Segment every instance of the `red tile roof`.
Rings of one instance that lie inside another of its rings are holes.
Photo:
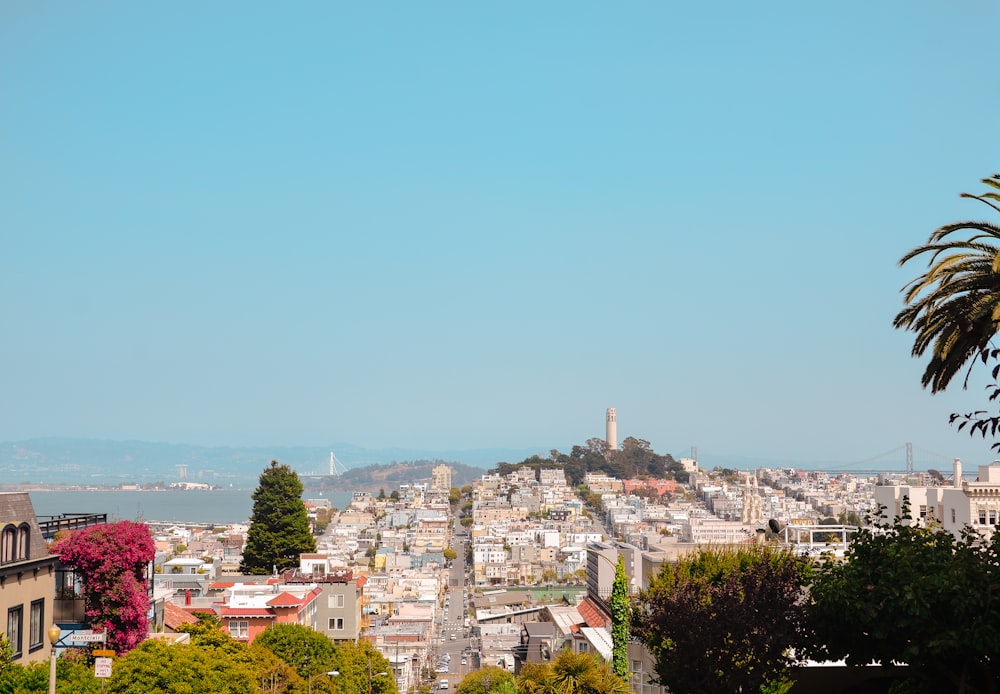
[[[610,622],[606,618],[602,609],[595,605],[592,599],[588,597],[583,600],[577,607],[577,608],[589,627],[596,627],[598,628],[607,626]]]
[[[171,629],[175,629],[182,624],[197,624],[199,620],[180,606],[173,603],[167,602],[164,606],[164,626]]]
[[[305,598],[302,598],[286,592],[283,592],[270,600],[266,603],[268,606],[277,607],[296,607],[300,606],[306,602]]]

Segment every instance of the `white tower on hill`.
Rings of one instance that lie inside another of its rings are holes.
[[[606,412],[606,442],[609,450],[618,450],[617,432],[616,413],[616,408],[608,408]]]

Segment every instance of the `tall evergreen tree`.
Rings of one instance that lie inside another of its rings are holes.
[[[296,473],[287,465],[272,461],[259,478],[259,484],[252,496],[254,502],[253,511],[241,568],[244,573],[266,575],[274,569],[280,570],[299,565],[299,554],[317,551],[315,540],[310,531],[307,513],[302,498],[303,486]]]

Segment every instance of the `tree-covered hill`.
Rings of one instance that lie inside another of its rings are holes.
[[[306,489],[321,489],[331,491],[377,491],[382,488],[387,491],[397,488],[399,484],[425,481],[430,482],[433,468],[442,465],[446,465],[452,468],[452,486],[461,486],[472,483],[484,474],[485,469],[451,461],[439,460],[416,460],[372,465],[350,469],[338,476],[303,476],[303,483]]]
[[[570,484],[575,485],[581,484],[587,472],[601,472],[620,479],[643,478],[659,478],[676,479],[682,483],[687,481],[688,475],[680,463],[669,454],[661,455],[652,450],[648,441],[628,436],[617,450],[609,450],[606,440],[591,437],[584,445],[574,445],[568,454],[552,449],[548,458],[535,455],[514,464],[502,462],[490,471],[505,474],[521,467],[529,467],[535,470],[562,467]]]

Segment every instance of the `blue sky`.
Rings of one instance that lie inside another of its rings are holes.
[[[955,455],[974,465],[993,459],[989,444],[949,427],[948,414],[987,407],[981,386],[932,396],[918,385],[923,364],[909,357],[910,337],[891,328],[903,285],[922,267],[897,268],[896,260],[943,222],[986,216],[986,208],[957,197],[1000,169],[1000,146],[991,130],[1000,102],[991,68],[1000,12],[993,2],[693,3],[241,3],[21,2],[0,3],[0,364],[0,440],[62,436],[230,445],[322,445],[341,440],[365,447],[566,449],[604,432],[604,408],[617,407],[620,437],[635,435],[674,455],[741,456],[785,462],[858,463],[913,442],[918,463],[941,468]]]

